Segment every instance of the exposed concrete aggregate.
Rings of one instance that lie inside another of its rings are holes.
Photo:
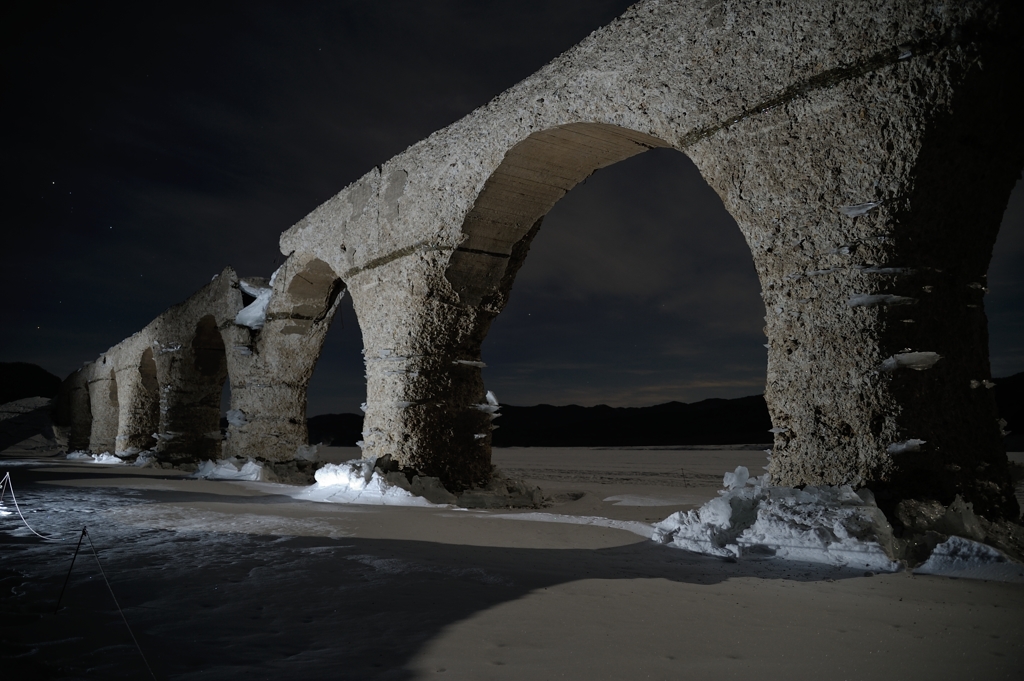
[[[217,444],[208,424],[214,384],[230,373],[235,414],[224,450],[233,455],[288,462],[305,443],[305,389],[342,289],[351,293],[364,340],[367,384],[364,452],[440,478],[456,492],[489,481],[491,414],[476,407],[485,402],[479,352],[491,322],[503,307],[544,215],[571,188],[598,169],[653,147],[672,147],[690,156],[745,234],[762,285],[769,353],[765,392],[777,434],[769,473],[775,485],[845,484],[870,486],[887,510],[904,498],[932,498],[948,506],[958,494],[989,517],[1017,516],[991,395],[970,386],[990,378],[983,299],[985,276],[1002,210],[1024,159],[1019,123],[1021,10],[1011,2],[795,1],[694,2],[647,0],[480,108],[366,174],[281,235],[280,246],[287,259],[273,287],[264,327],[258,331],[232,323],[243,302],[233,272],[211,286],[115,348],[66,383],[68,443],[88,440],[90,449],[142,447],[137,424],[152,421],[150,388],[138,375],[142,349],[152,347],[161,404],[157,448],[165,458],[205,456]],[[212,314],[223,340],[225,363],[206,375],[199,366],[195,330],[205,314]],[[92,408],[91,434],[84,436],[79,412],[88,401]],[[919,440],[917,448],[892,447]]]

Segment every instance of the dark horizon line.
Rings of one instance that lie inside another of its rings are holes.
[[[546,403],[540,403],[532,405],[516,405],[498,402],[500,408],[510,407],[514,408],[531,409],[541,407],[556,408],[560,409],[574,407],[582,409],[592,409],[603,408],[616,410],[625,409],[648,409],[675,404],[684,405],[694,405],[716,400],[721,401],[736,401],[765,396],[763,392],[757,394],[731,398],[715,397],[710,397],[690,402],[684,402],[677,400],[670,400],[666,402],[639,406],[611,406],[603,403],[591,406],[585,406],[573,403],[565,405],[554,405]],[[1024,380],[1024,370],[1007,376],[999,377],[992,377],[992,381],[996,383],[1013,379]],[[363,417],[355,412],[332,412],[307,416],[307,419],[323,416],[329,416],[351,414]]]

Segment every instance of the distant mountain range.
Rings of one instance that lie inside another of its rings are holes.
[[[529,407],[502,405],[493,440],[494,446],[565,446],[598,447],[746,444],[768,444],[772,442],[771,425],[763,395],[731,399],[709,399],[693,403],[672,402],[648,407],[618,408],[601,405],[593,407],[540,405]],[[53,397],[62,380],[36,365],[17,362],[0,364],[0,405],[29,396]],[[1008,377],[995,379],[994,395],[1002,418],[1007,421],[1006,447],[1010,451],[1024,451],[1024,376],[1023,372]],[[363,416],[355,414],[326,414],[308,418],[309,442],[338,446],[353,446],[361,438]]]
[[[21,362],[0,362],[0,405],[27,397],[43,397],[50,398],[54,397],[62,381],[60,378],[50,373],[38,365]]]
[[[648,407],[618,408],[601,405],[593,407],[540,405],[529,407],[502,405],[493,438],[493,446],[606,447],[739,444],[771,444],[773,437],[768,431],[772,426],[763,396],[758,395],[732,399],[709,399],[693,403],[672,402]],[[1000,414],[1008,422],[1006,443],[1008,451],[1024,451],[1024,372],[1009,377],[996,379],[995,396]],[[309,442],[338,446],[351,446],[361,439],[362,416],[354,414],[328,414],[308,418]]]

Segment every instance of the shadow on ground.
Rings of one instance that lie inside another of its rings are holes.
[[[646,541],[600,550],[506,548],[381,539],[277,536],[239,532],[153,530],[111,522],[127,499],[156,508],[185,501],[261,503],[257,498],[154,490],[101,490],[38,484],[42,469],[20,477],[19,497],[24,505],[48,510],[26,515],[39,528],[63,532],[68,541],[43,541],[18,529],[17,515],[1,519],[2,668],[22,670],[23,678],[147,678],[147,673],[103,582],[94,557],[85,550],[78,557],[60,613],[53,613],[81,525],[88,524],[105,572],[158,678],[195,679],[243,679],[299,677],[305,679],[411,679],[410,661],[448,627],[481,612],[546,588],[582,580],[666,580],[705,587],[741,577],[802,581],[831,580],[861,575],[858,571],[773,561],[729,563],[662,547]],[[504,521],[494,521],[493,532],[500,532]]]

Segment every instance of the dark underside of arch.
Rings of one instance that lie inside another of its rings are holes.
[[[464,241],[451,257],[446,277],[463,305],[478,306],[512,283],[505,274],[516,251],[522,251],[536,230],[532,228],[568,191],[597,170],[653,148],[670,146],[660,139],[613,125],[594,123],[574,123],[534,133],[513,147],[487,181],[463,225]],[[512,263],[513,270],[520,263]]]

